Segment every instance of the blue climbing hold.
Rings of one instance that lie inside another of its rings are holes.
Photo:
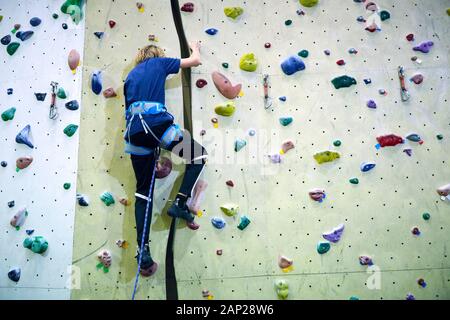
[[[0,41],[2,45],[8,45],[11,41],[11,36],[9,35],[5,35],[7,36],[2,37]]]
[[[13,281],[16,282],[18,282],[20,279],[21,273],[21,269],[17,267],[12,269],[8,272],[8,278]]]
[[[293,118],[291,117],[281,117],[280,116],[279,121],[282,126],[286,126],[293,122]]]
[[[286,96],[281,96],[280,95],[279,100],[285,102],[287,100]]]
[[[363,162],[360,167],[360,168],[362,172],[366,172],[372,170],[376,165],[375,163],[371,162]]]
[[[102,91],[102,82],[101,71],[94,71],[92,74],[91,80],[91,84],[92,90],[96,95],[99,95]]]
[[[29,39],[34,33],[33,31],[28,31],[22,32],[20,31],[16,33],[16,37],[20,39],[21,41],[25,41]]]
[[[70,110],[74,111],[78,109],[79,109],[79,104],[77,100],[74,100],[67,102],[65,105],[66,108]]]
[[[214,35],[218,33],[218,30],[214,28],[210,28],[204,31],[206,32],[206,33],[210,35]]]
[[[35,93],[36,99],[39,101],[44,101],[46,97],[46,93]]]
[[[26,230],[26,234],[28,235],[32,235],[33,234],[35,230],[33,229],[28,229],[30,230]]]
[[[104,32],[94,32],[94,34],[98,39],[102,39],[104,35]]]
[[[215,217],[211,219],[211,222],[214,227],[218,229],[221,229],[225,227],[226,223],[223,218],[217,217]]]
[[[297,56],[293,55],[285,59],[281,64],[281,68],[283,72],[287,75],[291,75],[297,72],[305,69],[305,65],[304,62]]]
[[[30,25],[34,27],[36,27],[40,25],[42,21],[41,19],[37,17],[33,17],[30,21]]]
[[[24,144],[31,148],[35,148],[34,147],[29,137],[31,128],[30,125],[26,125],[17,135],[15,141],[20,144]]]

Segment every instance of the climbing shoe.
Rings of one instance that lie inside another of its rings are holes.
[[[186,223],[188,228],[192,230],[196,230],[199,229],[200,225],[198,224],[194,221],[190,222],[188,222]]]
[[[140,271],[141,275],[147,277],[153,275],[156,271],[158,267],[158,264],[152,260],[151,255],[150,257],[150,252],[148,244],[146,244],[142,253],[142,260],[140,266]],[[139,264],[140,254],[141,256],[140,248],[138,248],[138,251],[136,257],[138,265]]]
[[[167,213],[173,218],[180,218],[186,220],[186,221],[191,223],[194,219],[194,215],[190,212],[185,202],[182,206],[179,203],[179,199],[176,199],[175,201],[169,209]]]

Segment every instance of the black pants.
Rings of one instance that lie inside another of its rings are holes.
[[[176,155],[182,158],[186,161],[186,168],[184,177],[179,192],[189,197],[205,164],[207,154],[205,149],[185,131],[183,140],[173,142],[167,149]],[[131,155],[131,159],[136,178],[136,193],[147,197],[150,191],[151,181],[156,160],[155,157],[156,151],[150,155],[144,156]],[[136,196],[135,209],[135,214],[137,233],[137,241],[140,248],[143,233],[147,200]],[[144,239],[144,244],[148,244],[152,214],[153,200],[150,201],[146,232]],[[149,138],[144,134],[140,137],[136,137],[133,141]],[[153,197],[154,186],[151,192],[151,200]]]

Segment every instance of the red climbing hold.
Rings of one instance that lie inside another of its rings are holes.
[[[114,28],[114,27],[116,24],[116,22],[112,20],[109,20],[109,23],[108,21],[110,28]]]
[[[196,81],[196,85],[198,88],[202,88],[207,85],[207,81],[203,79],[199,79]]]
[[[406,38],[408,41],[413,41],[414,39],[414,35],[411,33],[407,35]]]
[[[345,61],[342,59],[341,59],[337,61],[336,64],[341,66],[344,65],[345,65]]]
[[[227,182],[226,180],[226,185],[230,187],[234,187],[234,185],[233,181],[229,180]]]
[[[186,2],[188,3],[183,4],[180,10],[184,12],[193,12],[194,10],[194,4],[190,2]]]
[[[396,144],[404,143],[404,142],[403,138],[393,134],[389,134],[389,135],[380,136],[376,138],[381,147],[394,146],[398,145]]]

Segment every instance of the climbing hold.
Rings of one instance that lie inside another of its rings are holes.
[[[336,64],[340,66],[345,65],[345,61],[342,59],[339,60],[338,61],[337,59]]]
[[[359,52],[354,48],[349,48],[348,50],[349,54],[356,54]]]
[[[427,53],[429,52],[431,48],[434,44],[432,41],[425,41],[426,42],[422,42],[420,45],[413,47],[414,52],[415,51],[419,51],[423,53]]]
[[[26,156],[28,157],[19,157],[16,161],[16,165],[17,169],[24,169],[28,167],[33,161],[33,158],[30,156]]]
[[[249,129],[248,133],[250,137],[251,136],[255,136],[256,135],[256,131],[253,129]]]
[[[377,105],[375,101],[371,99],[367,101],[367,107],[372,109],[376,109],[377,107]]]
[[[52,16],[54,19],[58,19],[59,17],[60,16],[56,13],[53,13]]]
[[[120,203],[125,206],[127,206],[131,203],[130,202],[127,198],[121,198],[119,199],[119,203]]]
[[[242,7],[225,7],[224,10],[224,14],[228,17],[234,19],[235,19],[241,15],[242,15],[244,11]]]
[[[305,69],[305,65],[304,62],[297,56],[293,55],[285,59],[281,64],[281,68],[283,72],[287,75],[291,75],[297,72]]]
[[[319,242],[317,245],[317,251],[319,254],[323,254],[329,251],[331,247],[331,246],[329,242]]]
[[[330,151],[322,151],[324,152],[317,153],[314,155],[314,159],[316,160],[318,164],[326,163],[327,162],[331,162],[339,158],[340,158],[340,154],[336,152]]]
[[[22,208],[11,218],[10,223],[10,225],[18,230],[20,230],[20,227],[24,224],[25,220],[28,215],[28,210],[27,212],[26,208]]]
[[[309,191],[309,195],[311,199],[318,202],[322,202],[326,197],[325,190],[318,188],[316,188]]]
[[[15,202],[13,199],[11,202],[10,200],[7,204],[9,208],[11,208],[15,206]]]
[[[180,9],[180,10],[184,12],[188,12],[190,13],[194,11],[194,4],[191,2],[186,2],[188,3],[184,3]]]
[[[409,292],[406,296],[406,300],[416,300],[414,295],[410,293]]]
[[[35,32],[31,31],[19,32],[21,31],[17,32],[16,37],[20,39],[21,41],[25,41],[29,39],[34,33]]]
[[[38,101],[44,101],[46,97],[46,93],[35,93],[35,96]]]
[[[430,213],[423,213],[422,217],[423,217],[424,220],[430,220],[431,216]]]
[[[245,216],[241,216],[239,225],[237,227],[238,229],[243,230],[250,224],[250,222],[249,218]]]
[[[21,273],[21,269],[17,267],[15,268],[13,268],[8,271],[8,278],[13,281],[16,282],[18,282],[20,279]]]
[[[68,137],[72,137],[74,135],[78,128],[78,125],[73,124],[69,124],[63,131]]]
[[[115,27],[116,23],[114,20],[109,20],[108,22],[109,26],[111,29]]]
[[[414,75],[414,76],[410,78],[410,81],[414,82],[416,84],[420,84],[422,83],[424,78],[422,74],[418,74]]]
[[[34,148],[33,144],[30,139],[30,133],[31,127],[30,125],[26,125],[17,135],[15,141],[20,144],[24,144],[31,148]]]
[[[404,139],[399,136],[393,134],[389,134],[389,135],[380,136],[375,139],[378,141],[378,145],[376,145],[377,149],[381,147],[396,146],[397,144],[401,144],[404,143]]]
[[[2,37],[0,41],[2,43],[0,44],[7,45],[11,42],[11,36],[9,35],[5,35],[7,36]]]
[[[20,45],[20,43],[16,42],[12,42],[8,44],[7,49],[7,53],[11,56],[16,52]]]
[[[340,239],[343,233],[344,229],[344,224],[340,224],[332,230],[324,233],[322,235],[324,239],[333,243],[337,243]]]
[[[248,72],[252,72],[256,70],[258,65],[257,59],[256,59],[254,54],[252,53],[248,53],[246,54],[245,54],[241,57],[239,65],[240,69]]]
[[[288,26],[292,24],[292,20],[289,19],[285,21],[285,25]]]
[[[14,27],[12,31],[10,32],[14,34],[21,28],[21,24],[14,24]]]
[[[136,5],[138,9],[139,12],[143,13],[145,11],[144,4],[141,2],[137,2]]]
[[[216,252],[217,255],[221,256],[223,254],[223,250],[221,249],[217,249]]]
[[[375,163],[371,162],[363,162],[360,166],[360,170],[363,172],[367,172],[373,169],[376,165]]]
[[[286,96],[281,96],[280,95],[279,100],[285,102],[287,100]]]
[[[351,300],[358,300],[360,299],[356,296],[352,296],[348,299]]]
[[[155,175],[157,179],[161,179],[166,177],[171,173],[172,169],[172,162],[169,158],[165,157],[160,157],[157,163],[156,167],[156,171]]]
[[[245,140],[241,139],[237,139],[235,142],[235,145],[234,150],[237,152],[241,150],[242,148],[246,146],[247,142]]]
[[[222,62],[222,67],[226,69],[229,67],[229,64],[224,62],[223,64]]]
[[[117,96],[117,95],[115,91],[112,87],[110,87],[103,91],[103,96],[106,98],[112,98]]]
[[[380,95],[387,95],[387,91],[384,89],[379,89],[378,92]]]
[[[24,240],[23,245],[26,248],[30,249],[32,252],[40,254],[44,253],[48,248],[48,243],[46,239],[44,237],[40,236],[36,236],[32,237],[29,237]]]
[[[266,48],[267,49],[271,47],[271,43],[267,42],[264,44],[265,49]]]
[[[284,154],[295,147],[293,142],[290,140],[286,140],[288,141],[283,142],[281,147],[280,154]]]
[[[369,78],[363,80],[366,85],[373,83],[371,82],[373,81]]]
[[[444,136],[442,134],[438,134],[437,136],[436,134],[436,138],[439,140],[443,140]]]
[[[416,226],[412,228],[411,231],[413,235],[418,236],[421,234],[421,233],[418,227],[416,227]]]
[[[215,113],[222,116],[232,116],[234,113],[236,108],[235,105],[234,101],[227,101],[229,102],[222,103],[216,106],[215,109]]]
[[[37,17],[33,17],[30,21],[30,25],[34,27],[36,27],[40,25],[42,21],[41,19]]]
[[[63,23],[62,26],[63,29],[66,30],[68,29],[68,25],[65,23]]]
[[[81,21],[82,15],[82,4],[83,4],[82,0],[66,0],[61,7],[61,12],[62,12],[71,16],[72,20],[75,24],[77,24]]]
[[[320,0],[299,0],[300,4],[306,7],[313,7],[317,5],[319,1]]]
[[[126,247],[127,249],[129,244],[126,240],[120,239],[116,241],[116,245],[120,248],[126,249]]]
[[[77,50],[73,49],[69,52],[68,59],[68,63],[69,67],[75,75],[75,72],[80,63],[80,55]]]
[[[341,144],[342,144],[340,140],[335,140],[333,143],[334,146],[337,147],[341,146]]]
[[[408,34],[406,37],[407,40],[411,42],[412,41],[414,41],[414,34],[410,33],[412,34]]]
[[[66,190],[69,190],[71,186],[71,184],[66,182],[66,183],[63,184],[63,188]]]
[[[293,118],[291,117],[283,117],[279,118],[279,121],[282,126],[286,126],[293,122]]]
[[[99,95],[102,91],[102,82],[101,71],[97,71],[99,70],[95,71],[94,71],[91,76],[91,87],[93,92],[97,95]]]
[[[287,282],[284,280],[277,280],[275,283],[275,287],[277,295],[279,299],[284,300],[288,298],[289,290],[289,288]]]
[[[67,102],[65,105],[66,108],[70,110],[74,111],[79,109],[79,104],[77,100],[74,100]]]
[[[443,200],[450,195],[450,184],[449,184],[442,186],[437,189],[437,193],[441,196],[441,199],[444,198]]]
[[[359,184],[359,179],[357,178],[352,178],[348,181],[352,184],[356,184],[354,185]]]
[[[209,29],[205,30],[206,33],[210,35],[215,35],[217,34],[219,30],[214,28],[207,28]]]
[[[109,192],[105,191],[102,195],[101,193],[100,199],[104,202],[106,206],[109,206],[115,203],[115,201],[113,195]]]
[[[81,206],[88,206],[89,204],[89,199],[86,195],[78,194],[77,193],[76,197],[78,201],[78,204]]]
[[[296,11],[297,15],[302,16],[306,14],[304,10],[302,9],[297,9]]]
[[[331,81],[335,88],[338,89],[342,88],[349,87],[352,85],[356,85],[357,84],[356,80],[352,77],[345,75],[338,77],[335,78]]]
[[[35,230],[33,229],[28,229],[25,231],[27,235],[32,235],[33,234]]]
[[[358,22],[364,22],[362,23],[366,22],[366,19],[362,16],[358,16],[357,19]]]
[[[218,229],[220,229],[224,228],[226,224],[225,220],[219,217],[215,217],[211,219],[211,222],[214,227]]]
[[[418,134],[413,133],[406,136],[407,141],[408,140],[414,142],[418,142],[419,144],[423,144],[423,140],[421,138]]]
[[[94,32],[94,34],[98,39],[102,39],[104,35],[104,32]]]
[[[427,284],[426,283],[424,279],[422,278],[421,278],[417,280],[418,285],[424,288],[425,288]]]
[[[402,151],[408,155],[408,156],[412,156],[412,149],[405,149]]]
[[[111,267],[112,261],[112,256],[109,250],[101,250],[97,255],[97,257],[100,262],[98,266],[96,267],[100,268],[102,267],[104,272],[107,273],[109,270],[110,265]]]
[[[365,7],[367,8],[365,9],[369,11],[376,12],[378,10],[378,6],[373,2],[368,2]]]
[[[388,11],[384,10],[383,10],[379,13],[381,21],[384,21],[390,19],[390,13]]]
[[[421,64],[422,62],[422,61],[420,58],[419,60],[417,56],[413,56],[412,58],[411,56],[411,61],[418,63],[416,64]]]
[[[303,58],[307,58],[309,55],[309,51],[304,49],[302,50],[298,53],[299,56]]]
[[[207,85],[207,81],[203,79],[199,79],[196,81],[196,85],[198,88],[202,88]]]
[[[373,265],[373,262],[371,257],[362,255],[363,256],[359,256],[359,261],[361,265],[366,265],[370,266]]]
[[[213,127],[216,128],[218,128],[219,122],[218,124],[218,119],[216,118],[212,118],[211,121],[213,123]]]
[[[327,49],[325,51],[324,49],[324,54],[328,56],[331,54],[331,51]]]
[[[381,28],[374,22],[373,22],[364,29],[372,33],[376,31],[381,31]]]
[[[223,204],[225,205],[220,206],[220,208],[224,214],[225,214],[228,216],[235,216],[238,212],[239,207],[237,204],[229,203],[227,204]]]
[[[293,264],[293,260],[284,256],[280,255],[278,258],[278,265],[281,269],[285,269],[291,267]]]
[[[280,154],[271,154],[273,155],[268,155],[269,158],[271,162],[276,164],[277,163],[281,163],[281,158]]]
[[[234,184],[232,180],[228,180],[227,182],[226,180],[226,185],[230,187],[234,187]]]
[[[16,108],[12,107],[4,111],[1,115],[2,120],[4,121],[8,121],[13,119],[16,111]]]
[[[450,16],[450,9],[449,7],[446,11],[447,15]],[[1,21],[1,20],[0,19],[0,21]]]
[[[7,162],[5,161],[1,161],[0,165],[3,167],[6,167],[7,166]]]
[[[242,85],[238,84],[234,86],[232,84],[226,76],[216,71],[215,70],[212,74],[212,78],[215,85],[219,92],[225,97],[229,99],[233,99],[237,97],[241,91]]]

